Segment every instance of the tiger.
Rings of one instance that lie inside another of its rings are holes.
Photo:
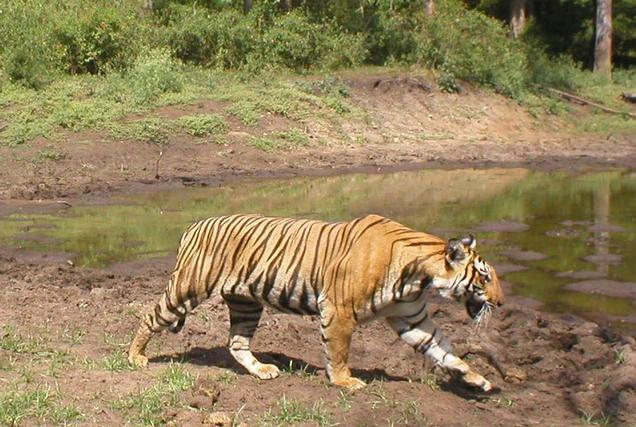
[[[229,351],[233,358],[251,374],[263,380],[277,377],[280,373],[276,365],[258,362],[249,348],[265,305],[285,313],[315,316],[319,317],[327,377],[332,384],[352,390],[363,388],[367,383],[352,375],[348,365],[350,342],[356,325],[376,319],[385,319],[401,339],[453,376],[472,386],[486,392],[492,390],[492,384],[453,353],[449,342],[430,317],[427,309],[428,289],[435,289],[444,297],[463,302],[470,317],[478,321],[487,320],[493,309],[503,304],[504,296],[495,270],[475,251],[476,239],[471,235],[446,241],[438,237],[414,230],[382,216],[369,215],[346,222],[325,222],[317,220],[270,217],[254,214],[241,214],[208,218],[194,223],[185,232],[180,240],[176,264],[164,293],[151,311],[144,316],[129,349],[128,357],[131,364],[145,367],[148,362],[145,352],[146,345],[154,334],[166,329],[177,333],[184,325],[186,315],[214,293],[219,294],[229,309]]]

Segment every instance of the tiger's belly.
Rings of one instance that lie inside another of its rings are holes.
[[[281,283],[275,281],[271,282],[265,281],[261,281],[243,282],[233,286],[224,286],[222,292],[223,298],[228,299],[237,298],[253,300],[282,312],[303,315],[315,315],[319,314],[317,301],[318,297],[315,288],[305,281],[300,281]]]

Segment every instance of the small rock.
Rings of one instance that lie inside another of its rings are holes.
[[[218,384],[213,380],[209,378],[201,380],[198,385],[198,389],[199,393],[206,397],[214,402],[218,400],[220,394],[220,390]]]
[[[516,367],[512,367],[508,369],[507,370],[505,374],[505,381],[507,382],[516,383],[525,382],[527,379],[527,373],[524,371]]]
[[[220,412],[215,412],[211,413],[205,417],[203,421],[203,425],[208,425],[224,427],[227,426],[231,426],[233,422],[233,417],[229,414],[227,412],[223,412],[219,411]]]

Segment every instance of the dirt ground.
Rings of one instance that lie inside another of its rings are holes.
[[[124,354],[142,313],[154,304],[164,288],[175,257],[116,265],[102,270],[73,267],[61,253],[28,253],[5,247],[0,253],[0,424],[39,425],[65,424],[94,425],[180,425],[505,426],[636,425],[636,341],[572,316],[538,312],[535,303],[511,295],[486,328],[476,332],[462,307],[432,296],[433,317],[453,340],[455,351],[497,386],[489,395],[466,389],[426,363],[380,321],[361,326],[354,336],[350,366],[369,386],[352,394],[329,385],[324,373],[317,319],[266,312],[253,344],[257,357],[281,367],[282,377],[266,382],[251,377],[233,362],[226,349],[229,319],[226,308],[214,298],[199,306],[180,334],[163,334],[151,341],[149,368],[136,370],[127,365]],[[336,173],[353,170],[384,170],[423,167],[477,167],[520,165],[541,169],[605,167],[636,167],[636,142],[631,135],[581,134],[560,117],[533,117],[523,108],[501,97],[472,90],[451,96],[426,89],[408,79],[384,78],[349,82],[352,102],[369,112],[366,122],[342,122],[328,126],[310,121],[299,124],[327,144],[268,154],[244,144],[246,133],[257,131],[232,122],[229,145],[197,144],[182,135],[172,135],[160,161],[159,178],[155,178],[158,148],[150,145],[100,142],[100,134],[72,136],[90,143],[80,144],[36,141],[21,149],[0,147],[0,214],[28,210],[56,210],[61,199],[72,203],[105,200],[115,192],[151,191],[160,187],[217,184],[246,177],[266,177]],[[52,145],[65,151],[65,158],[52,162],[32,162],[38,151]],[[155,114],[173,117],[187,114],[191,108],[214,112],[220,105],[203,103],[196,106],[163,109]],[[269,115],[259,123],[258,133],[300,125]],[[46,398],[28,400],[33,392],[45,392]],[[187,386],[177,387],[175,378],[186,379]]]

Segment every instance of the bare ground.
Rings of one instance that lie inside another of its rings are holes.
[[[51,387],[56,404],[74,407],[84,416],[77,423],[91,425],[117,425],[141,422],[138,407],[121,407],[121,400],[140,395],[156,383],[171,362],[179,363],[196,378],[194,389],[179,393],[180,402],[163,406],[154,414],[160,419],[179,425],[198,425],[208,420],[211,413],[223,412],[246,425],[259,425],[280,415],[283,398],[310,409],[318,405],[314,415],[323,414],[325,425],[431,425],[436,426],[583,425],[597,423],[612,425],[636,425],[636,343],[633,338],[616,336],[595,324],[565,315],[560,316],[538,312],[523,300],[512,298],[496,315],[487,328],[477,335],[462,307],[433,297],[432,316],[453,340],[457,352],[498,387],[490,394],[477,393],[453,382],[442,372],[432,369],[385,325],[379,321],[361,326],[354,337],[350,363],[355,373],[370,383],[367,388],[351,394],[329,385],[324,374],[317,319],[266,312],[253,345],[258,357],[285,370],[280,378],[262,382],[246,374],[231,358],[225,348],[229,324],[227,310],[216,297],[205,303],[190,316],[182,333],[175,335],[164,333],[153,340],[149,349],[150,367],[131,371],[124,362],[123,354],[142,313],[154,303],[163,290],[173,260],[166,259],[116,266],[106,271],[73,268],[60,257],[2,255],[0,262],[3,291],[0,295],[0,323],[3,327],[0,355],[0,382],[5,390],[26,390]],[[14,341],[27,343],[22,349],[9,344]],[[319,425],[306,420],[303,425]],[[31,417],[26,424],[39,421]]]
[[[353,339],[351,362],[354,372],[369,383],[369,387],[352,394],[328,385],[323,368],[317,320],[266,311],[253,346],[259,358],[279,365],[285,372],[279,379],[263,382],[248,375],[232,361],[225,348],[229,324],[227,310],[215,298],[201,305],[189,319],[180,335],[162,334],[151,343],[149,369],[130,369],[123,356],[141,313],[154,303],[165,286],[173,258],[135,262],[102,270],[80,269],[67,264],[65,254],[33,254],[5,248],[0,255],[0,423],[16,418],[3,418],[28,391],[46,390],[50,395],[45,406],[30,404],[17,423],[28,425],[73,423],[91,425],[171,423],[175,425],[229,425],[290,424],[294,414],[302,425],[404,425],[415,426],[636,425],[636,342],[572,316],[539,313],[532,302],[511,296],[486,329],[476,333],[462,307],[433,298],[434,318],[452,339],[457,352],[498,387],[487,395],[464,388],[428,365],[381,322],[361,326]],[[346,170],[381,170],[420,167],[481,167],[523,164],[533,168],[572,168],[598,166],[636,167],[636,143],[630,135],[582,134],[555,117],[532,118],[524,109],[503,98],[475,91],[457,95],[444,95],[426,90],[404,78],[350,80],[352,102],[369,112],[366,120],[327,124],[309,121],[299,124],[274,116],[265,117],[256,129],[233,123],[229,145],[197,144],[182,135],[172,135],[160,162],[159,179],[155,179],[158,147],[131,142],[100,142],[101,135],[70,135],[66,144],[38,140],[19,150],[0,147],[0,213],[22,210],[58,210],[55,199],[94,201],[120,191],[149,191],[157,187],[219,183],[248,176],[263,177],[336,173]],[[245,144],[246,135],[300,126],[325,144],[267,154]],[[161,394],[158,407],[148,407],[153,389],[175,363],[195,380],[188,390]],[[193,109],[215,111],[221,106],[204,102],[197,106],[161,109],[156,115],[183,116]],[[54,145],[67,155],[59,161],[35,162],[38,151]]]

